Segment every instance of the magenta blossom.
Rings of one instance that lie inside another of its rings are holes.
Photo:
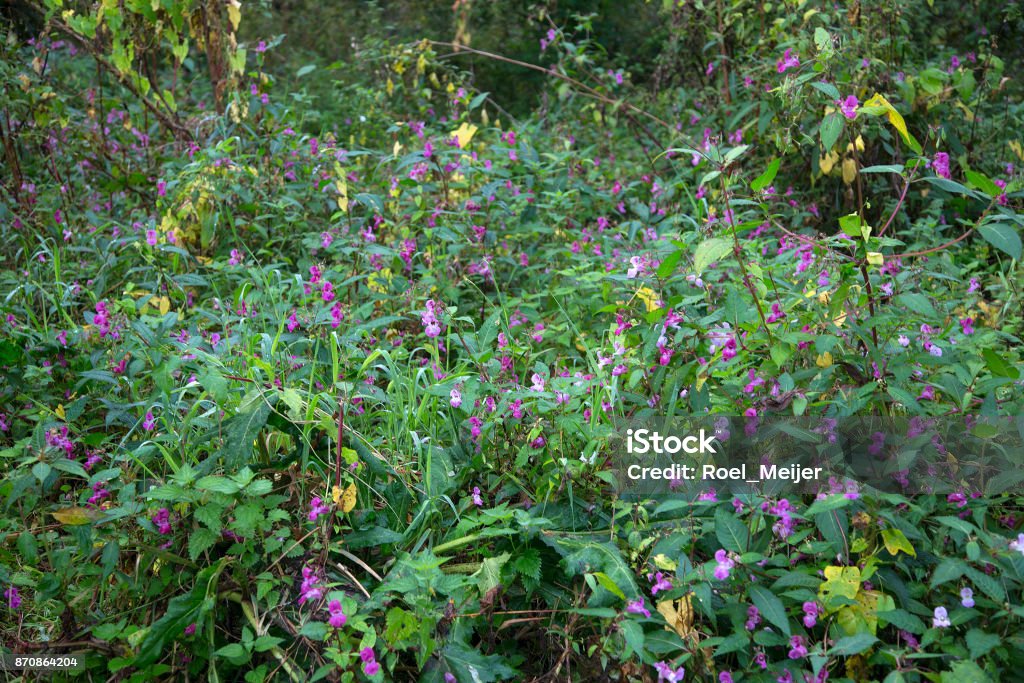
[[[859,105],[859,99],[854,95],[849,95],[845,100],[841,101],[836,100],[840,107],[842,114],[847,118],[851,120],[856,118],[857,114],[857,109]]]
[[[951,179],[950,168],[950,161],[948,153],[942,152],[937,152],[932,162],[932,167],[938,177],[947,179]]]
[[[798,67],[800,63],[797,55],[793,53],[791,48],[787,48],[784,53],[783,58],[777,62],[777,70],[779,74],[783,73],[789,69]]]

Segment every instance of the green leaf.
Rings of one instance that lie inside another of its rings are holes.
[[[749,594],[752,601],[766,620],[777,627],[788,637],[792,635],[791,629],[783,603],[771,590],[759,585],[750,585]]]
[[[874,165],[859,169],[859,173],[887,173],[902,174],[904,170],[904,165]]]
[[[446,646],[441,653],[449,667],[454,673],[459,681],[463,681],[475,683],[491,683],[516,677],[518,672],[507,664],[503,658],[497,655],[485,655],[476,647],[471,647],[459,641],[455,641]]]
[[[195,518],[215,533],[220,533],[223,525],[223,519],[224,507],[214,503],[207,503],[195,507],[193,514]]]
[[[494,557],[484,559],[479,570],[470,577],[475,580],[482,596],[493,588],[502,584],[501,569],[507,562],[511,556],[509,553],[504,553]]]
[[[933,589],[945,583],[958,579],[967,569],[967,565],[961,560],[953,558],[944,558],[936,568],[933,574],[929,585]]]
[[[299,631],[299,635],[315,641],[322,641],[326,639],[328,632],[328,624],[321,621],[308,621],[302,625]]]
[[[1015,260],[1020,260],[1022,252],[1022,242],[1018,231],[1014,226],[1001,222],[991,222],[980,226],[978,230],[981,235],[988,243],[1009,255]]]
[[[926,624],[917,616],[902,609],[894,609],[896,610],[880,611],[877,613],[878,617],[888,623],[900,629],[916,634],[924,633],[927,629]]]
[[[227,562],[227,558],[223,558],[216,564],[205,568],[197,574],[192,590],[187,594],[176,596],[169,601],[163,615],[150,626],[140,645],[133,664],[141,669],[155,663],[162,653],[167,643],[180,636],[187,625],[198,621],[215,606],[213,597],[206,597],[216,592],[211,587]]]
[[[996,376],[1014,379],[1018,379],[1020,375],[1018,368],[1011,365],[1001,356],[992,349],[987,348],[982,350],[982,355],[989,370]]]
[[[965,176],[969,184],[979,189],[991,197],[996,197],[1002,192],[993,181],[983,174],[972,170],[965,170]]]
[[[751,183],[751,190],[758,192],[768,186],[775,178],[780,166],[781,159],[775,157],[768,165],[767,169]]]
[[[870,648],[876,642],[878,642],[878,638],[869,633],[861,633],[841,638],[840,638],[828,652],[831,655],[838,655],[849,656],[858,654]]]
[[[738,553],[742,553],[746,551],[749,533],[747,527],[731,512],[723,507],[717,507],[715,514],[715,530],[717,539],[724,549]]]
[[[585,540],[570,536],[563,536],[555,534],[543,534],[539,537],[562,556],[562,563],[568,577],[573,577],[587,573],[604,572],[627,597],[634,598],[639,592],[631,569],[617,546],[607,541]],[[589,606],[594,607],[606,606],[612,602],[613,593],[603,588],[592,596]]]
[[[983,632],[979,629],[973,628],[965,635],[965,640],[969,650],[971,659],[977,660],[1001,643],[1001,637],[997,634]]]
[[[721,260],[732,252],[734,247],[733,240],[725,238],[711,238],[702,242],[697,247],[694,254],[694,273],[701,276],[708,266]]]
[[[225,436],[225,442],[221,454],[223,458],[225,467],[230,471],[247,463],[251,460],[254,442],[257,436],[264,426],[270,414],[270,407],[264,400],[259,400],[246,411],[237,414],[229,420],[224,430]]]
[[[820,135],[823,148],[825,152],[830,151],[839,138],[842,132],[844,124],[842,115],[837,112],[833,112],[824,117],[820,126]]]
[[[906,292],[896,296],[896,301],[913,312],[928,318],[935,319],[938,315],[930,300],[925,295],[918,292]]]
[[[188,547],[189,557],[194,561],[204,552],[215,544],[219,540],[220,535],[207,528],[198,528],[189,535]]]

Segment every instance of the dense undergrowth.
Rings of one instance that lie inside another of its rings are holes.
[[[1019,469],[998,473],[981,489],[967,484],[970,454],[950,452],[930,495],[838,484],[813,497],[618,498],[610,439],[618,420],[652,415],[801,416],[824,421],[867,415],[906,418],[925,431],[950,421],[1008,415],[1019,433],[1022,403],[1021,120],[1019,61],[1007,61],[995,36],[1020,24],[1013,12],[967,17],[960,3],[834,7],[832,3],[666,3],[658,15],[673,29],[659,59],[659,86],[633,84],[628,67],[589,38],[588,17],[558,26],[533,13],[543,61],[544,107],[516,121],[501,111],[501,92],[478,93],[448,45],[366,38],[351,64],[263,67],[283,38],[235,35],[246,19],[236,4],[129,2],[71,9],[51,0],[6,26],[3,37],[0,386],[0,585],[0,641],[9,652],[83,652],[92,679],[330,680],[913,681],[1013,680],[1024,659],[1021,637],[1024,560]],[[945,19],[965,29],[946,46],[922,40],[919,28]]]

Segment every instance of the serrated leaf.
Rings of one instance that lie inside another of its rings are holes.
[[[475,580],[482,596],[492,589],[502,584],[502,569],[511,556],[509,553],[503,553],[494,557],[486,558],[482,561],[480,569],[470,577]]]
[[[771,591],[763,586],[753,584],[749,589],[749,595],[753,603],[768,622],[776,626],[788,637],[792,635],[791,627],[782,601]]]
[[[212,531],[219,534],[223,526],[223,519],[224,507],[220,505],[212,503],[208,503],[194,507],[193,516]]]
[[[999,645],[1002,639],[998,634],[988,633],[984,632],[977,628],[973,628],[965,635],[965,640],[969,650],[971,659],[976,660],[982,657],[994,648]]]
[[[717,507],[715,515],[715,530],[717,539],[724,549],[738,553],[745,553],[749,533],[747,527],[731,512],[723,507]]]
[[[204,528],[200,528],[193,531],[189,536],[188,547],[189,557],[194,561],[204,552],[214,545],[219,539],[219,535],[210,529]]]

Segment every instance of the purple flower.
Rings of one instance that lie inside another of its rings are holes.
[[[658,673],[658,683],[681,683],[685,675],[685,667],[680,667],[673,670],[667,662],[661,661],[654,665]]]
[[[310,522],[315,522],[319,516],[327,513],[331,510],[320,497],[314,497],[310,502],[310,511],[308,517]]]
[[[946,608],[945,607],[939,606],[934,609],[933,624],[933,628],[945,628],[951,625]]]
[[[459,408],[462,404],[462,397],[461,393],[457,388],[453,388],[450,392],[450,403],[451,407],[455,408]]]
[[[936,174],[940,177],[947,179],[951,179],[949,160],[950,162],[948,153],[942,152],[937,152],[932,162],[932,166]]]
[[[472,498],[472,504],[478,507],[483,507],[483,501],[479,487],[474,487],[472,491],[471,500]]]
[[[1020,533],[1015,541],[1011,541],[1008,546],[1011,550],[1019,552],[1024,556],[1024,533]]]
[[[806,646],[804,637],[799,635],[791,636],[790,643],[790,650],[787,656],[791,659],[801,659],[807,656],[808,650]]]
[[[648,580],[655,582],[651,589],[652,596],[656,595],[660,591],[664,591],[671,590],[673,587],[671,580],[661,572],[657,572],[655,575],[649,574],[647,575]]]
[[[812,628],[816,625],[819,612],[819,607],[814,601],[808,601],[803,603],[802,609],[804,613],[803,622],[806,628]]]
[[[735,561],[728,557],[727,552],[723,549],[719,549],[715,554],[715,559],[717,563],[713,573],[715,578],[719,580],[725,580],[729,578],[732,569],[735,565]]]
[[[724,671],[719,674],[719,683],[734,683],[734,680],[730,671]]]
[[[317,585],[320,580],[313,569],[307,566],[302,569],[303,580],[300,589],[300,596],[297,603],[301,605],[306,602],[320,599],[323,595],[322,587]]]
[[[20,608],[22,600],[19,595],[18,588],[12,585],[3,593],[4,598],[6,598],[9,609],[16,610]]]
[[[962,606],[966,608],[972,608],[975,606],[975,602],[973,598],[973,590],[969,587],[965,587],[960,590],[961,602]]]
[[[780,74],[791,68],[798,67],[800,63],[797,55],[793,54],[791,48],[787,48],[784,53],[783,58],[777,62],[777,70]]]
[[[634,601],[627,602],[626,612],[641,615],[650,619],[651,613],[646,607],[643,598],[640,598]]]
[[[761,621],[761,619],[758,608],[752,605],[747,610],[747,620],[745,623],[746,630],[753,631]]]
[[[328,622],[334,628],[341,628],[346,623],[347,618],[342,609],[342,606],[339,600],[331,600],[327,607],[330,614]]]
[[[942,349],[937,345],[931,344],[928,349],[929,353],[934,357],[942,357],[943,353]]]
[[[857,115],[857,109],[859,105],[859,101],[857,97],[851,94],[843,101],[837,101],[844,116],[849,119],[855,119]]]
[[[152,431],[155,427],[155,417],[151,411],[147,411],[142,426],[145,431]]]

